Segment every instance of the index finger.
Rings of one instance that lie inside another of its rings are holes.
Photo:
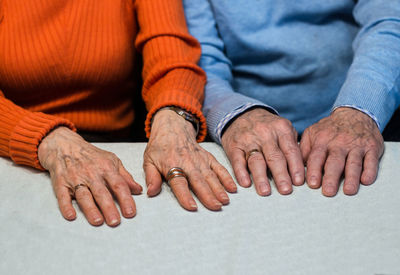
[[[234,171],[235,176],[239,184],[243,187],[250,187],[251,183],[251,181],[249,173],[247,169],[247,164],[244,151],[243,151],[239,149],[235,148],[231,150],[233,151],[228,150],[226,151],[229,159],[232,165],[232,167]]]

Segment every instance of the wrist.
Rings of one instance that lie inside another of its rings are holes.
[[[54,147],[57,146],[56,141],[59,137],[64,135],[67,132],[71,132],[75,134],[75,133],[68,128],[64,126],[60,126],[55,128],[46,135],[41,141],[38,146],[38,159],[41,165],[46,169],[48,169],[47,165],[46,164],[46,159],[48,159],[50,152],[54,151]]]
[[[194,127],[192,123],[186,120],[174,111],[166,108],[162,108],[153,116],[151,128],[151,133],[155,132],[156,133],[164,131],[171,131],[177,133],[182,131],[189,134],[195,139],[196,139],[197,134]]]
[[[183,119],[188,122],[192,125],[195,131],[195,136],[197,136],[199,132],[200,127],[200,123],[199,121],[194,115],[179,107],[173,106],[167,106],[158,110],[154,116],[153,117],[153,118],[159,113],[166,110],[174,112],[177,115],[181,117],[181,119]]]

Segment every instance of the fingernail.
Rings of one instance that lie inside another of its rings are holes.
[[[280,184],[281,185],[281,189],[280,187],[282,193],[284,194],[288,194],[291,190],[290,186],[285,182]]]
[[[323,189],[325,189],[325,193],[329,196],[336,194],[334,193],[336,192],[334,187],[332,186],[328,186]]]
[[[312,187],[317,187],[317,183],[318,185],[316,177],[315,178],[314,176],[310,178],[309,185]]]
[[[222,199],[226,201],[227,200],[229,200],[229,198],[226,193],[221,193],[220,196]]]
[[[301,173],[297,173],[295,176],[295,180],[296,184],[302,184],[302,178],[300,174]]]
[[[125,209],[126,214],[128,215],[132,215],[134,212],[133,208],[129,207]]]
[[[242,177],[241,180],[242,186],[247,187],[249,187],[251,183],[250,182],[246,177]]]
[[[192,199],[190,201],[189,199],[189,204],[191,208],[196,209],[197,209],[197,205],[195,201]]]
[[[74,217],[74,213],[72,212],[70,212],[66,214],[67,219],[73,219]]]
[[[218,201],[214,201],[214,205],[217,207],[222,207],[222,204]]]
[[[351,185],[345,185],[344,188],[344,192],[347,193],[353,194],[355,191],[355,186]]]
[[[268,194],[268,190],[267,186],[263,185],[260,187],[260,191],[262,195],[267,195]]]
[[[96,217],[94,220],[95,223],[98,224],[102,222],[102,218],[100,217]]]
[[[119,220],[117,218],[113,218],[110,223],[111,226],[114,226],[118,224],[119,222]]]

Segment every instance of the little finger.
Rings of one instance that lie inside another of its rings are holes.
[[[234,173],[239,185],[243,187],[250,187],[251,185],[251,181],[249,173],[247,169],[247,164],[244,153],[242,150],[238,149],[233,149],[232,153],[228,155],[234,171]]]

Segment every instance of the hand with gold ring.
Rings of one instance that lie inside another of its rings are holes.
[[[282,194],[290,194],[292,191],[292,184],[296,185],[300,185],[304,183],[304,175],[305,171],[301,153],[297,140],[297,133],[294,128],[288,120],[273,114],[262,108],[256,108],[247,111],[234,119],[227,127],[223,133],[222,138],[222,145],[232,165],[238,184],[244,187],[251,187],[251,174],[257,193],[262,196],[266,196],[271,193],[271,189],[267,175],[267,171],[270,171],[278,190]]]
[[[42,166],[49,171],[51,177],[54,190],[59,204],[60,210],[65,219],[73,221],[76,217],[76,212],[71,202],[74,197],[90,224],[97,226],[103,224],[104,219],[109,226],[117,226],[120,222],[120,215],[114,201],[113,196],[117,199],[123,216],[130,219],[136,215],[136,207],[131,194],[140,194],[142,190],[141,186],[136,182],[122,164],[122,162],[112,153],[102,150],[87,142],[77,134],[65,127],[59,127],[46,136],[39,145],[38,152],[39,160]]]
[[[157,112],[154,117],[151,129],[151,135],[144,154],[144,161],[143,165],[146,177],[147,191],[148,197],[156,196],[161,190],[162,183],[165,178],[181,206],[187,210],[194,211],[197,209],[197,205],[192,196],[191,191],[195,194],[204,206],[211,210],[220,210],[222,206],[229,203],[229,198],[226,192],[236,192],[236,186],[228,171],[208,152],[201,147],[196,141],[196,133],[193,125],[171,110],[165,109]]]

